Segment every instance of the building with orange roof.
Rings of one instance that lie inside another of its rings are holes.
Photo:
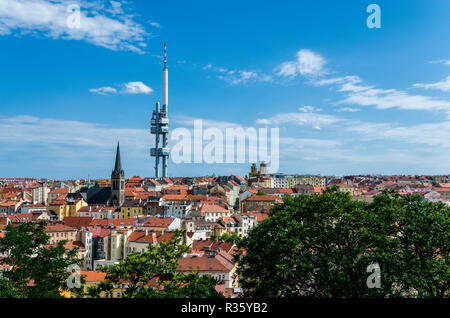
[[[166,194],[162,197],[164,201],[186,201],[186,204],[188,200],[189,200],[186,194]]]
[[[185,195],[188,194],[189,188],[189,186],[187,185],[170,185],[163,189],[162,192],[165,194],[176,194],[180,195],[181,194]]]
[[[21,205],[23,201],[19,200],[2,199],[4,200],[0,200],[0,213],[11,214],[16,213]]]
[[[145,221],[145,222],[136,226],[137,230],[147,230],[152,231],[150,230],[159,231],[173,231],[181,227],[181,221],[179,218],[167,217],[148,217]]]
[[[217,223],[205,221],[204,219],[185,218],[187,219],[182,219],[181,224],[182,229],[184,229],[186,234],[185,233],[184,243],[191,247],[193,240],[203,240],[209,238],[214,231],[214,227]]]
[[[174,236],[174,232],[162,231],[158,231],[138,230],[133,232],[129,235],[127,244],[125,258],[129,254],[133,252],[147,252],[150,245],[157,246],[162,242],[167,242],[171,240]]]
[[[21,208],[21,213],[30,213],[41,212],[45,212],[46,210],[46,206],[40,203],[34,203],[36,204],[30,203],[25,203]]]
[[[48,193],[48,203],[50,203],[54,200],[62,195],[66,195],[69,193],[69,189],[67,188],[56,188],[52,190]]]
[[[226,217],[231,215],[231,211],[219,205],[215,204],[202,204],[198,206],[192,212],[192,216],[195,218],[200,218],[205,220],[206,221],[215,222],[221,218]]]
[[[7,216],[5,215],[0,215],[0,230],[1,231],[5,230],[8,225],[12,223],[11,222]],[[0,232],[0,236],[2,233]]]
[[[222,225],[225,229],[227,234],[231,235],[235,234],[241,237],[245,237],[252,228],[257,225],[257,219],[254,215],[247,213],[242,213],[240,214],[235,214],[231,216],[221,218],[216,222]],[[221,234],[215,233],[218,236],[224,235],[222,231]]]
[[[111,179],[98,179],[95,183],[100,187],[111,187]]]
[[[325,187],[314,187],[314,193],[316,194],[320,194],[327,188]],[[353,190],[352,192],[353,188],[352,186],[351,188],[352,190],[347,191],[345,192],[349,192],[352,196],[353,194]],[[340,189],[342,189],[341,186]]]
[[[66,240],[67,241],[75,241],[77,232],[75,228],[67,226],[63,224],[47,224],[47,225],[44,231],[46,234],[50,236],[49,240],[49,244],[52,245],[52,244],[56,244],[60,241]]]
[[[90,225],[90,226],[95,227],[93,226],[100,227],[112,227],[110,228],[117,227],[133,227],[137,224],[136,223],[139,218],[126,218],[122,219],[93,219]],[[144,217],[139,217],[142,218],[146,218]]]
[[[234,288],[238,287],[234,277],[236,265],[233,260],[233,256],[224,251],[216,252],[214,251],[202,256],[188,255],[178,260],[178,267],[177,272],[183,273],[198,272],[199,276],[207,275],[216,278],[219,282],[223,282],[226,288]]]
[[[246,212],[255,208],[261,205],[269,205],[271,206],[278,203],[282,203],[282,199],[275,195],[254,195],[249,197],[242,201],[242,212]]]
[[[269,217],[268,213],[262,212],[252,211],[247,213],[250,215],[255,216],[256,220],[256,224],[260,223]]]
[[[66,217],[62,220],[62,224],[66,225],[73,228],[78,229],[86,228],[90,226],[93,219],[92,217]]]

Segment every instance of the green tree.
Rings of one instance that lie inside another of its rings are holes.
[[[261,190],[259,190],[256,195],[267,195],[267,193]]]
[[[0,298],[19,298],[19,295],[17,294],[15,289],[11,285],[8,280],[4,279],[5,278],[0,277]]]
[[[450,291],[450,208],[441,202],[435,203],[424,201],[422,196],[418,194],[402,196],[394,191],[386,191],[375,198],[370,215],[396,215],[391,224],[390,236],[395,238],[396,244],[391,244],[392,252],[399,255],[396,262],[392,262],[390,267],[395,270],[391,279],[397,292],[406,295],[422,297],[449,297]],[[377,222],[382,225],[387,222]]]
[[[295,198],[285,198],[284,203],[276,205],[270,211],[271,216],[249,232],[248,236],[237,244],[241,251],[237,256],[238,266],[237,272],[245,296],[266,297],[295,297],[299,296],[322,297],[403,297],[411,295],[412,288],[417,290],[419,295],[425,297],[442,297],[448,289],[449,278],[448,251],[450,226],[449,221],[449,208],[443,205],[424,202],[419,195],[401,197],[393,191],[386,191],[376,197],[373,203],[353,201],[349,194],[340,192],[336,186],[325,190],[323,194],[301,195]],[[367,278],[371,273],[367,273],[367,265],[378,263],[381,270],[381,288],[367,288]]]
[[[211,236],[210,239],[214,241],[221,242],[232,242],[236,244],[241,238],[239,236],[236,232],[233,232],[231,235],[227,233],[225,233],[221,236],[219,237],[215,236]]]
[[[120,262],[120,264],[107,267],[102,267],[100,270],[107,273],[105,282],[101,283],[98,287],[89,291],[91,296],[97,296],[103,291],[107,293],[112,291],[116,285],[123,283],[127,287],[122,297],[126,298],[192,298],[221,297],[221,294],[216,291],[215,288],[217,281],[212,277],[205,276],[199,277],[198,273],[185,274],[176,272],[178,265],[178,260],[185,253],[189,251],[188,247],[182,243],[183,232],[178,230],[172,238],[166,242],[162,242],[157,246],[149,245],[148,251],[140,253],[136,252],[130,253],[126,259]],[[156,289],[149,285],[150,280],[158,278]]]
[[[4,297],[15,297],[48,298],[63,297],[61,292],[69,291],[67,280],[70,274],[66,269],[71,265],[81,265],[81,260],[77,258],[78,248],[67,251],[64,246],[65,241],[61,241],[55,246],[49,246],[49,236],[45,233],[46,221],[41,221],[38,223],[27,223],[16,226],[8,226],[6,236],[0,239],[0,253],[8,256],[0,260],[0,265],[5,265],[11,268],[3,273],[3,279],[0,284],[5,287],[7,292],[0,294]],[[82,285],[80,288],[72,291],[80,293],[82,289]]]

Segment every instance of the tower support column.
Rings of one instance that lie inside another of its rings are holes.
[[[160,157],[162,160],[162,169],[161,173],[162,177],[167,177],[169,151],[168,144],[169,123],[168,114],[168,75],[166,51],[166,44],[164,44],[164,56],[163,79],[162,91],[163,95],[163,104],[161,109],[159,102],[157,103],[151,119],[151,134],[155,134],[155,147],[150,149],[150,155],[155,158],[155,177],[159,178]]]

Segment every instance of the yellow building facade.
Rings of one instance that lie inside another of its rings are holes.
[[[138,216],[143,215],[143,207],[136,204],[137,205],[124,205],[121,207],[120,214],[120,218],[134,218]]]
[[[75,217],[77,216],[77,212],[83,207],[88,206],[87,202],[82,199],[78,199],[80,200],[69,201],[69,202],[65,200],[57,200],[53,201],[47,206],[47,210],[51,211],[59,217],[59,220],[63,220],[65,216],[66,217]]]

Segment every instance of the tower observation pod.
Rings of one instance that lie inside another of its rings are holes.
[[[155,147],[150,149],[150,153],[151,157],[155,157],[155,177],[160,177],[159,172],[160,160],[161,158],[162,170],[161,177],[167,177],[167,167],[169,155],[170,152],[168,146],[169,121],[168,116],[168,72],[167,65],[166,44],[164,44],[164,57],[163,80],[162,90],[163,94],[163,102],[161,107],[158,101],[152,115],[150,132],[155,135]]]

